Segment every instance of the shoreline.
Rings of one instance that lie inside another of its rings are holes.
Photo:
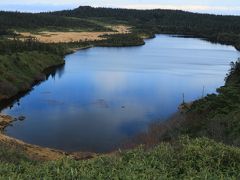
[[[28,88],[18,91],[17,93],[9,97],[8,97],[1,99],[0,100],[0,115],[2,110],[3,110],[12,104],[16,101],[30,92],[34,86],[38,85],[38,84],[43,82],[47,79],[45,77],[49,74],[50,74],[55,71],[59,68],[65,65],[65,60],[64,58],[68,55],[76,52],[80,50],[84,50],[89,49],[96,46],[91,45],[87,45],[87,46],[76,48],[69,49],[69,51],[68,52],[64,54],[63,58],[63,62],[50,66],[45,68],[41,73],[44,77],[38,78],[40,77],[36,77],[33,81],[29,86]]]
[[[2,113],[2,109],[3,110],[12,104],[16,101],[30,92],[34,86],[46,80],[45,78],[41,79],[36,78],[30,86],[31,87],[20,91],[16,94],[8,98],[7,98],[0,100],[0,143],[9,144],[19,147],[23,147],[24,151],[28,154],[30,158],[43,161],[56,160],[62,159],[66,157],[77,160],[81,160],[90,159],[95,157],[99,155],[98,154],[93,152],[72,152],[70,153],[63,151],[51,148],[43,147],[32,144],[29,144],[22,141],[16,138],[8,136],[4,134],[4,129],[6,128],[16,121],[18,121],[18,119]],[[43,73],[45,77],[49,74],[56,70],[60,67],[65,65],[65,60],[63,59],[64,62],[46,68],[41,72]],[[83,50],[91,48],[96,46],[90,45],[87,46],[78,48],[69,49],[69,51],[65,54],[63,58],[64,58],[68,55],[76,52],[80,50]]]
[[[32,90],[33,87],[38,84],[44,81],[46,79],[40,79],[36,78],[30,86],[32,86],[31,87],[25,90],[20,91],[16,94],[8,98],[1,100],[0,101],[0,143],[3,142],[10,142],[14,144],[17,144],[30,149],[30,156],[32,151],[39,152],[39,154],[38,155],[34,154],[41,160],[53,160],[62,158],[66,157],[70,157],[77,160],[88,159],[96,157],[97,154],[92,152],[74,152],[69,154],[69,153],[59,150],[52,149],[50,148],[46,148],[30,144],[28,144],[22,141],[15,138],[10,137],[4,134],[3,130],[17,120],[15,119],[10,116],[1,114],[1,111],[6,108],[15,101],[22,97]],[[236,45],[229,44],[219,41],[212,41],[211,39],[198,36],[190,35],[192,36],[185,35],[181,35],[162,33],[161,34],[176,36],[195,38],[203,39],[210,42],[215,43],[213,42],[219,43],[225,45],[230,45],[234,47],[238,52],[240,49],[237,48]],[[45,68],[41,73],[45,75],[43,76],[47,76],[48,72],[52,72],[58,68],[59,67],[65,65],[65,60],[63,59],[64,62]],[[93,45],[86,45],[88,46],[78,48],[74,48],[70,49],[69,50],[63,57],[64,58],[68,55],[76,52],[82,50],[89,49],[97,46]],[[158,34],[155,34],[152,36],[141,37],[145,40],[150,39],[154,39]],[[183,112],[184,113],[186,109],[185,110],[186,106],[179,105],[179,110]],[[191,106],[192,102],[191,103],[187,103],[187,109]],[[132,47],[130,46],[125,46],[128,47]],[[117,46],[113,46],[111,47],[115,47]],[[139,45],[134,45],[137,46]]]
[[[9,126],[13,121],[14,123],[14,118],[10,117],[12,116],[0,114],[0,133],[4,131],[5,128]]]
[[[15,94],[10,97],[4,98],[0,100],[0,114],[1,112],[1,111],[9,106],[19,99],[27,94],[31,91],[33,87],[46,80],[46,76],[57,69],[58,68],[65,65],[65,59],[63,63],[56,64],[52,66],[50,66],[44,69],[41,73],[44,77],[38,78],[40,77],[35,77],[35,78],[29,86],[29,87],[26,88],[19,91]]]
[[[219,40],[214,40],[210,38],[202,36],[196,35],[177,34],[162,32],[161,33],[157,33],[149,35],[144,36],[140,37],[144,40],[147,40],[156,38],[157,35],[162,35],[160,34],[176,37],[192,38],[196,38],[200,39],[213,43],[218,43],[224,45],[228,45],[233,47],[238,51],[240,52],[240,48],[238,48],[236,44],[233,44],[229,43]],[[112,46],[91,45],[87,45],[82,47],[74,48],[69,48],[69,49],[63,56],[63,63],[56,64],[52,66],[48,67],[45,68],[42,72],[43,73],[45,77],[47,75],[46,71],[47,71],[50,69],[55,69],[55,70],[59,67],[66,64],[64,58],[68,55],[77,52],[77,51],[89,49],[95,47],[124,47],[141,46],[145,45],[145,41],[144,44],[139,44],[124,46],[116,46],[112,45]],[[10,97],[5,97],[7,98],[0,99],[0,114],[5,107],[2,106],[7,102],[11,101],[12,102],[16,100],[20,97],[29,92],[33,87],[39,83],[40,83],[46,79],[43,78],[35,77],[35,78],[29,88],[22,90],[15,94]]]
[[[67,152],[51,148],[48,148],[35,145],[26,143],[22,141],[12,137],[10,137],[4,134],[4,129],[10,125],[17,120],[8,115],[0,114],[0,144],[2,143],[11,147],[16,147],[22,149],[22,151],[26,153],[31,159],[43,161],[56,160],[62,159],[67,157],[71,159],[79,160],[90,159],[95,157],[99,155],[98,154],[90,152],[79,152],[67,153]]]

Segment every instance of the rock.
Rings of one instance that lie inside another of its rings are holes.
[[[26,117],[24,116],[20,116],[19,115],[18,120],[22,121],[26,119]]]
[[[11,125],[9,124],[13,122],[13,118],[7,115],[4,115],[0,114],[0,131],[4,130],[8,125]]]

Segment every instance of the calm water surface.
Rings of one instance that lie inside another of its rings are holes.
[[[202,40],[190,38],[171,37],[166,35],[158,35],[155,39],[147,40],[145,46],[138,47],[116,48],[94,48],[86,50],[82,50],[70,55],[66,56],[66,65],[48,78],[48,80],[35,87],[31,92],[14,104],[12,108],[7,108],[2,112],[17,117],[22,115],[26,116],[26,120],[15,122],[12,127],[6,128],[6,134],[20,139],[33,144],[70,151],[94,151],[99,152],[110,151],[125,139],[145,130],[150,123],[157,120],[164,120],[177,110],[178,105],[182,102],[182,94],[185,94],[186,101],[191,101],[201,97],[203,86],[205,86],[205,93],[214,93],[216,88],[224,84],[224,78],[229,68],[229,62],[236,61],[240,54],[233,47],[210,43]]]

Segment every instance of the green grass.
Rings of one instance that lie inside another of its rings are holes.
[[[200,138],[192,140],[187,137],[183,137],[171,144],[167,143],[163,143],[151,149],[146,150],[142,147],[132,150],[124,152],[120,152],[114,155],[104,156],[89,160],[77,161],[69,159],[65,159],[57,161],[47,162],[36,162],[29,160],[24,156],[19,158],[19,154],[12,151],[8,152],[8,156],[14,158],[14,161],[4,161],[0,162],[0,179],[240,179],[240,149],[224,145],[205,138]],[[0,148],[0,158],[2,156]]]

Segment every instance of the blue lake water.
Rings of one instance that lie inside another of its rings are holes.
[[[191,38],[173,37],[165,35],[159,35],[154,39],[146,40],[146,45],[138,47],[114,48],[106,48],[98,47],[79,51],[73,54],[66,56],[66,64],[55,73],[49,76],[47,80],[36,86],[33,90],[23,97],[11,107],[4,109],[4,113],[17,117],[23,115],[27,118],[23,121],[18,121],[6,129],[6,134],[33,144],[70,151],[88,151],[103,152],[110,151],[117,147],[122,141],[146,130],[150,123],[157,120],[164,120],[176,112],[179,105],[183,101],[182,94],[185,93],[185,101],[191,101],[201,97],[203,87],[205,87],[205,94],[215,92],[216,88],[224,84],[224,79],[229,68],[230,61],[236,61],[240,54],[234,47],[211,43],[203,40]]]

